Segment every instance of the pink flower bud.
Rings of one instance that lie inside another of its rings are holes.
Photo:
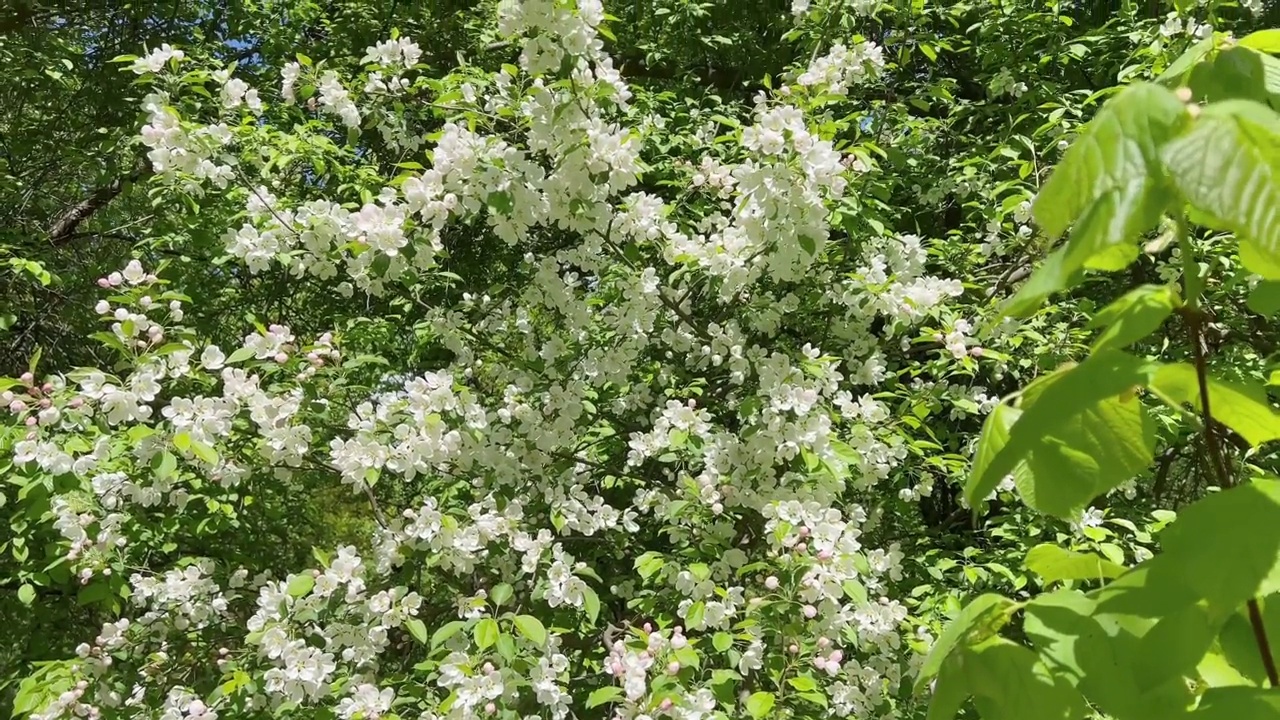
[[[612,674],[616,676],[622,676],[624,673],[624,668],[623,664],[619,661],[614,661],[611,667]]]
[[[486,714],[492,714],[496,713],[496,705],[492,702],[490,702],[485,705],[484,710]]]
[[[829,655],[828,659],[828,663],[837,665],[841,662],[843,658],[843,654],[841,650],[836,649]]]
[[[670,711],[674,704],[670,698],[664,698],[659,705],[659,709],[664,712]]]
[[[765,579],[764,583],[765,587],[769,590],[776,590],[779,586],[779,579],[775,576],[771,575]]]
[[[9,410],[15,414],[23,412],[27,409],[27,405],[21,400],[15,399],[9,405]]]
[[[830,639],[826,637],[820,637],[817,641],[818,647],[824,649],[830,646]]]
[[[816,607],[812,605],[805,605],[802,610],[804,617],[808,619],[812,619],[816,616],[818,612]]]
[[[822,561],[826,561],[830,560],[833,556],[832,551],[828,550],[821,550],[818,555],[818,559]]]
[[[28,416],[24,421],[27,426],[33,426],[38,424],[38,419],[34,416]]]
[[[282,364],[288,361],[288,357],[287,353],[279,352],[274,357],[275,362]]]
[[[22,383],[28,386],[32,385],[34,381],[34,375],[30,372],[25,372],[19,378]]]
[[[72,409],[76,409],[82,406],[84,402],[83,397],[77,396],[72,398],[68,404]]]
[[[801,526],[798,530],[798,534],[803,538],[807,538],[810,534],[810,529],[806,526]]]
[[[653,631],[653,627],[651,623],[647,622],[643,624],[643,628],[646,633],[650,633]]]
[[[106,277],[102,277],[97,280],[97,285],[102,288],[107,288],[111,287],[111,283]]]
[[[975,346],[969,350],[969,354],[973,357],[978,358],[982,357],[984,354],[984,348]]]
[[[819,670],[825,670],[827,663],[826,659],[821,656],[816,656],[812,662],[814,667]]]
[[[807,543],[801,542],[795,545],[794,549],[796,553],[802,554],[807,552]]]
[[[486,674],[492,674],[494,671],[494,666],[490,662],[486,662],[482,667],[482,671]]]
[[[792,654],[796,654],[800,651],[798,645],[793,643],[788,646],[788,652]]]
[[[671,661],[667,666],[667,673],[673,675],[677,674],[681,667],[679,661]]]

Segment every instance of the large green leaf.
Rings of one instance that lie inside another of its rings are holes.
[[[1136,240],[1144,232],[1156,224],[1167,205],[1167,197],[1156,191],[1154,182],[1145,178],[1108,190],[1099,197],[1073,226],[1068,240],[1048,255],[1032,275],[1002,309],[1003,314],[1016,317],[1026,316],[1038,310],[1047,297],[1077,282],[1085,268],[1115,270],[1126,266],[1137,254]],[[1134,243],[1127,249],[1122,243]]]
[[[1109,714],[1119,717],[1162,717],[1161,713],[1176,714],[1187,705],[1190,695],[1182,676],[1188,669],[1186,660],[1204,652],[1196,646],[1188,645],[1189,650],[1167,657],[1151,651],[1161,647],[1164,633],[1152,635],[1159,618],[1114,612],[1126,603],[1147,601],[1130,593],[1150,597],[1144,584],[1151,576],[1145,571],[1125,574],[1119,594],[1125,602],[1116,602],[1117,593],[1085,595],[1075,591],[1063,590],[1038,596],[1026,605],[1024,630],[1050,671],[1077,687],[1087,698]],[[1159,610],[1175,614],[1193,605],[1185,594],[1173,593],[1175,602]],[[1164,586],[1163,578],[1158,577],[1154,587],[1157,594]]]
[[[1068,580],[1099,580],[1117,577],[1125,573],[1125,568],[1095,554],[1068,550],[1053,544],[1045,543],[1032,548],[1027,554],[1025,561],[1027,569],[1037,574],[1046,583]]]
[[[1126,398],[1115,397],[1097,401],[1033,440],[1026,459],[1027,473],[1015,476],[1015,483],[1024,502],[1038,511],[1063,518],[1072,517],[1092,500],[1139,474],[1152,462],[1155,443],[1155,428],[1140,400],[1132,396]]]
[[[978,477],[984,476],[988,467],[1008,442],[1010,429],[1023,411],[1002,402],[995,407],[985,420],[974,455],[971,471],[972,475]],[[981,498],[986,497],[985,492]]]
[[[1033,217],[1048,236],[1056,238],[1074,224],[1070,237],[1062,246],[1050,254],[1004,309],[1008,315],[1021,316],[1035,311],[1047,296],[1068,286],[1084,267],[1116,271],[1136,258],[1136,248],[1121,248],[1121,243],[1135,243],[1139,235],[1157,223],[1168,204],[1159,157],[1159,147],[1176,134],[1187,116],[1183,105],[1169,89],[1154,84],[1138,83],[1128,87],[1107,103],[1065,155],[1033,202]]]
[[[1205,692],[1199,706],[1192,712],[1187,715],[1187,720],[1280,720],[1280,693],[1273,689],[1237,687],[1212,688]]]
[[[1082,697],[1065,679],[1050,671],[1030,649],[1002,638],[992,638],[964,652],[964,670],[975,704],[984,720],[1074,720],[1088,716],[1088,709]]]
[[[1247,302],[1248,308],[1254,312],[1267,317],[1280,312],[1280,281],[1273,281],[1265,280],[1258,283],[1250,292]]]
[[[1259,479],[1202,499],[1180,513],[1178,518],[1162,534],[1163,556],[1181,570],[1184,583],[1225,617],[1249,599],[1280,590],[1280,480]]]
[[[1164,146],[1161,155],[1181,195],[1198,210],[1198,221],[1217,229],[1234,231],[1242,239],[1241,258],[1247,268],[1270,279],[1280,279],[1280,187],[1275,183],[1280,174],[1276,148],[1280,143],[1280,116],[1259,104],[1241,100],[1231,100],[1206,106],[1190,129]]]
[[[1034,217],[1045,233],[1052,237],[1060,236],[1089,206],[1109,192],[1146,183],[1155,184],[1161,175],[1158,153],[1159,147],[1174,134],[1185,115],[1184,107],[1170,90],[1153,84],[1138,83],[1128,87],[1106,103],[1078,140],[1069,148],[1038,195],[1033,206]],[[1128,198],[1125,206],[1135,208],[1143,204],[1142,193],[1133,193]],[[1117,210],[1121,215],[1129,210]]]
[[[1180,303],[1177,291],[1170,286],[1142,285],[1129,292],[1097,313],[1089,323],[1090,327],[1101,327],[1105,328],[1093,345],[1093,351],[1109,348],[1121,349],[1145,337],[1159,328]]]
[[[1000,595],[986,594],[977,598],[966,606],[957,617],[952,620],[932,648],[922,665],[916,681],[916,690],[920,690],[938,673],[949,654],[959,647],[978,642],[995,634],[1004,625],[1019,606],[1016,602]]]
[[[1039,380],[1023,395],[1026,406],[1009,429],[1007,441],[971,475],[964,492],[971,505],[977,505],[1002,479],[1024,460],[1031,471],[1020,483],[1020,489],[1028,503],[1046,512],[1065,515],[1095,495],[1126,480],[1150,462],[1154,432],[1138,400],[1130,395],[1135,387],[1147,385],[1157,366],[1119,351],[1105,350],[1085,361]]]
[[[1264,389],[1258,385],[1226,381],[1210,376],[1207,379],[1211,414],[1215,419],[1229,427],[1254,446],[1280,438],[1280,413],[1271,407]],[[1176,403],[1186,403],[1199,410],[1201,406],[1198,379],[1195,368],[1184,363],[1163,366],[1156,374],[1151,385],[1153,391],[1166,400]]]

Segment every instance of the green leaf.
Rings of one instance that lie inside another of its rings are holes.
[[[496,642],[499,632],[499,627],[497,621],[492,618],[483,618],[476,625],[473,631],[473,638],[479,650],[484,650],[491,646]]]
[[[1178,191],[1198,212],[1198,221],[1215,229],[1233,231],[1242,239],[1241,260],[1248,269],[1270,279],[1280,279],[1280,189],[1277,185],[1276,145],[1280,143],[1280,116],[1256,103],[1240,100],[1228,100],[1206,106],[1190,130],[1166,144],[1161,154]]]
[[[1247,306],[1254,312],[1265,317],[1273,315],[1280,311],[1280,281],[1265,280],[1258,283],[1251,291],[1247,300]]]
[[[177,459],[173,454],[165,450],[158,455],[154,464],[155,474],[157,478],[162,480],[171,476],[177,468]]]
[[[643,579],[647,579],[660,570],[665,563],[661,555],[656,552],[651,551],[643,554],[634,561],[634,567],[639,573]]]
[[[547,632],[541,621],[535,617],[528,615],[517,615],[513,620],[515,627],[523,636],[531,641],[535,644],[541,646],[546,642],[547,636]]]
[[[1218,421],[1228,426],[1254,447],[1280,438],[1280,416],[1268,402],[1265,390],[1260,385],[1226,381],[1209,375],[1207,382],[1211,414]],[[1185,403],[1200,411],[1201,407],[1198,378],[1195,367],[1182,363],[1162,367],[1156,374],[1151,386],[1153,391],[1165,401],[1177,404]]]
[[[496,644],[497,653],[501,656],[509,661],[514,659],[517,653],[515,641],[512,635],[504,632],[499,634]]]
[[[30,584],[25,583],[19,587],[17,594],[19,601],[25,605],[31,605],[34,601],[36,597],[36,589]]]
[[[923,663],[916,681],[916,690],[920,690],[940,671],[945,660],[955,649],[978,642],[995,634],[1018,608],[1019,604],[1005,597],[994,594],[984,594],[967,605],[956,618],[951,621],[932,648]]]
[[[788,679],[788,683],[794,688],[799,691],[805,692],[815,690],[818,686],[816,682],[811,676],[805,675],[802,675]]]
[[[1038,380],[1023,393],[1024,408],[1009,430],[1007,440],[988,462],[974,468],[964,492],[971,506],[976,506],[1021,462],[1026,461],[1030,471],[1018,487],[1029,504],[1045,513],[1068,514],[1080,503],[1128,479],[1150,462],[1155,432],[1136,398],[1112,399],[1148,383],[1157,365],[1117,351],[1103,350],[1081,363]]]
[[[190,448],[191,452],[200,460],[211,465],[217,465],[219,458],[215,449],[209,445],[200,441],[192,440]]]
[[[1010,430],[1022,413],[1021,410],[1001,402],[993,409],[984,422],[975,452],[971,470],[971,477],[978,478],[986,477],[988,468],[1008,442]],[[986,498],[999,482],[999,477],[996,482],[990,484],[990,488],[980,494],[975,491],[971,496],[966,488],[966,494],[972,504],[975,497],[980,501]]]
[[[1098,312],[1088,326],[1105,328],[1093,345],[1093,352],[1108,348],[1121,349],[1147,336],[1159,328],[1165,320],[1181,303],[1176,290],[1170,286],[1143,285],[1131,291]]]
[[[952,720],[970,696],[958,657],[954,657],[944,663],[937,677],[928,708],[926,720]]]
[[[588,587],[584,589],[584,609],[587,614],[590,623],[593,625],[597,622],[600,609],[600,601],[596,592],[592,588]]]
[[[705,605],[703,601],[695,601],[688,609],[685,615],[686,624],[691,628],[700,628],[703,626],[705,617]]]
[[[1181,570],[1185,584],[1217,609],[1233,611],[1248,599],[1280,591],[1280,480],[1258,479],[1209,496],[1191,505],[1161,534],[1164,556]]]
[[[1160,177],[1158,148],[1172,136],[1186,115],[1183,104],[1166,88],[1144,83],[1137,83],[1126,88],[1109,101],[1085,129],[1082,135],[1068,150],[1034,201],[1033,216],[1049,237],[1059,237],[1088,207],[1113,190],[1140,186]],[[1140,205],[1140,193],[1131,198]]]
[[[255,352],[253,348],[241,347],[230,354],[225,360],[225,364],[230,365],[245,361],[255,357]]]
[[[1209,689],[1205,692],[1198,707],[1186,716],[1188,720],[1280,720],[1280,695],[1273,689],[1234,687]]]
[[[1156,225],[1169,200],[1159,189],[1164,181],[1158,150],[1187,119],[1183,104],[1167,89],[1154,84],[1137,83],[1124,89],[1106,104],[1067,152],[1035,199],[1032,214],[1047,236],[1055,239],[1074,224],[1072,233],[1063,245],[1051,253],[1005,308],[1007,314],[1019,316],[1033,312],[1047,296],[1066,287],[1094,256],[1107,258],[1098,265],[1100,269],[1116,269],[1136,257],[1136,251],[1127,251],[1128,260],[1120,264],[1107,250],[1122,243],[1135,242],[1139,234]]]
[[[425,645],[428,641],[426,628],[422,620],[415,618],[411,618],[406,621],[405,626],[413,637],[419,642]]]
[[[623,689],[616,686],[605,686],[594,691],[588,696],[585,707],[589,709],[618,700],[623,696]]]
[[[445,624],[436,630],[432,635],[430,641],[430,645],[433,649],[439,646],[454,636],[465,627],[467,621],[457,620]]]
[[[1063,678],[1055,676],[1039,659],[1036,653],[1025,647],[999,637],[989,639],[965,652],[963,669],[981,717],[986,720],[1081,720],[1089,715],[1083,697]]]
[[[750,716],[757,719],[765,717],[773,709],[775,702],[775,698],[773,694],[769,692],[760,691],[754,693],[749,696],[746,702],[746,708]]]
[[[500,583],[494,587],[490,593],[490,597],[495,607],[500,607],[508,601],[513,595],[513,589],[511,585],[507,583]]]
[[[1267,29],[1254,32],[1238,40],[1237,45],[1249,48],[1266,53],[1280,53],[1280,29]]]
[[[298,598],[306,595],[313,589],[316,580],[309,574],[300,574],[295,576],[288,582],[287,591],[291,597]]]
[[[1212,37],[1208,37],[1193,45],[1180,56],[1157,78],[1157,82],[1167,86],[1174,87],[1182,84],[1183,76],[1206,55],[1215,48],[1216,40]]]
[[[733,644],[733,638],[729,633],[721,632],[716,632],[712,639],[713,647],[719,652],[725,652],[731,648]]]
[[[1036,546],[1028,552],[1025,562],[1027,569],[1037,574],[1044,582],[1049,583],[1067,580],[1097,580],[1117,577],[1125,572],[1125,568],[1097,555],[1068,550],[1053,544],[1046,543]]]

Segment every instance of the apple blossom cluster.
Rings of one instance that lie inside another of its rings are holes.
[[[802,93],[763,94],[733,146],[688,167],[690,198],[638,190],[648,137],[600,37],[604,10],[596,0],[503,0],[500,30],[522,36],[519,73],[505,69],[465,101],[504,118],[489,124],[482,113],[438,124],[426,165],[356,196],[301,197],[269,170],[204,174],[230,184],[244,223],[226,231],[225,252],[254,275],[281,268],[369,294],[409,301],[457,235],[489,232],[516,250],[515,282],[444,305],[417,303],[413,329],[450,352],[432,367],[390,367],[371,392],[351,382],[334,333],[306,346],[284,322],[260,326],[227,352],[180,325],[185,301],[136,262],[99,283],[116,294],[98,306],[122,365],[5,391],[8,406],[31,430],[15,448],[16,462],[87,481],[54,504],[55,526],[80,570],[99,583],[114,561],[142,562],[138,545],[165,515],[214,521],[235,513],[242,494],[292,477],[349,486],[377,522],[365,551],[344,544],[313,569],[230,568],[204,559],[119,578],[137,612],[77,655],[75,694],[41,709],[38,720],[99,715],[212,719],[261,712],[331,712],[346,720],[417,712],[423,720],[458,720],[524,708],[560,720],[587,700],[576,689],[584,677],[618,686],[615,720],[703,720],[742,712],[719,702],[700,664],[766,685],[769,653],[787,652],[812,670],[835,715],[884,713],[911,675],[908,610],[891,597],[904,559],[898,546],[876,547],[859,492],[890,479],[908,457],[902,430],[876,392],[892,374],[882,344],[905,342],[936,319],[950,354],[970,359],[971,326],[942,312],[962,284],[929,274],[926,241],[910,235],[833,242],[832,208],[857,180],[853,164],[807,115]],[[399,82],[422,52],[406,37],[371,46],[364,85],[326,69],[315,78],[320,116],[356,131],[375,108],[367,96],[414,89]],[[167,165],[199,178],[204,141],[223,132],[180,122],[157,97],[145,135]],[[884,59],[874,44],[839,45],[800,76],[800,84],[835,92],[872,78]],[[601,642],[598,631],[604,591],[658,617]],[[262,98],[230,76],[221,78],[224,108],[256,112]],[[280,98],[291,101],[308,69],[294,63],[284,68]],[[422,657],[418,679],[406,683],[387,655]],[[265,114],[257,137],[262,144],[283,133]],[[141,72],[161,72],[173,55],[140,60]],[[631,566],[643,545],[659,568]],[[912,498],[931,492],[926,482],[912,482]],[[666,551],[687,546],[707,561]]]
[[[875,43],[867,41],[858,43],[851,48],[841,44],[833,45],[827,54],[814,60],[806,70],[796,78],[797,85],[822,93],[829,93],[842,96],[847,94],[850,86],[877,77],[884,67],[883,49]]]

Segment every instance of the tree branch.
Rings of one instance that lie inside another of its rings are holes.
[[[138,180],[150,171],[149,165],[144,159],[140,159],[131,173],[118,177],[108,184],[97,189],[87,198],[64,211],[51,225],[48,232],[50,242],[56,245],[63,244],[75,238],[78,226],[109,203],[122,192],[127,184]]]

